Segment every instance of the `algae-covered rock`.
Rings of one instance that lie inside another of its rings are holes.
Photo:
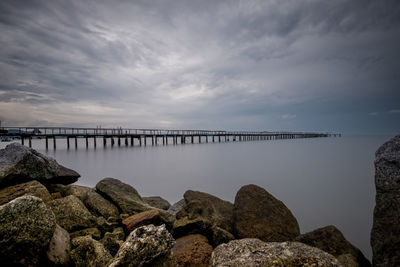
[[[209,262],[213,248],[208,242],[207,238],[199,234],[193,235],[188,235],[177,239],[173,248],[172,249],[173,254],[176,260],[177,266],[190,266],[207,267],[209,264]]]
[[[95,225],[96,219],[88,210],[84,205],[77,197],[71,195],[60,199],[56,199],[49,202],[47,204],[53,211],[57,219],[57,223],[66,230],[70,232],[86,228],[94,227]]]
[[[35,266],[38,262],[40,257],[44,255],[53,236],[56,226],[56,219],[52,211],[45,205],[41,199],[33,196],[22,196],[11,201],[4,205],[0,206],[0,257],[2,266],[13,266],[17,265],[24,266]]]
[[[40,183],[37,181],[31,181],[24,183],[10,186],[0,189],[0,205],[2,205],[18,197],[25,195],[30,195],[38,197],[44,201],[45,202],[50,201],[51,199],[50,193],[48,191],[45,186],[44,186]]]
[[[7,145],[5,149],[0,149],[0,187],[3,187],[7,185],[13,185],[32,180],[36,180],[44,184],[54,183],[69,184],[77,181],[80,176],[78,173],[57,163],[55,159],[50,158],[40,153],[33,149],[24,146],[18,143],[14,143]]]
[[[72,244],[75,248],[71,252],[71,258],[73,262],[76,267],[99,267],[108,266],[112,258],[111,254],[106,250],[102,243],[98,241],[93,239],[89,236],[82,236],[84,237],[79,237],[72,239]]]
[[[72,232],[70,234],[71,239],[73,239],[77,237],[86,236],[90,236],[94,239],[99,240],[101,237],[101,232],[98,228],[92,227],[91,228],[87,228]]]
[[[159,196],[152,196],[148,197],[143,197],[142,199],[149,205],[156,208],[164,210],[168,210],[170,207],[171,206],[169,202],[161,197]]]
[[[96,192],[95,190],[91,189],[86,194],[84,201],[84,203],[88,209],[101,216],[102,216],[107,219],[110,217],[119,217],[119,212],[116,206]]]
[[[115,256],[122,244],[123,244],[125,237],[124,231],[122,227],[118,227],[112,232],[106,232],[100,242],[104,245],[105,248],[109,251],[111,255]]]
[[[171,262],[171,256],[170,251],[174,244],[175,243],[173,238],[164,225],[158,226],[148,225],[137,228],[132,232],[130,234],[117,253],[109,267],[126,266],[168,266]]]
[[[234,206],[234,235],[238,238],[257,238],[264,241],[290,241],[300,234],[298,222],[291,212],[282,202],[278,200],[261,187],[254,185],[245,185],[236,194]]]
[[[258,239],[253,239],[247,238],[243,239],[230,241],[229,243],[220,245],[213,251],[210,262],[211,267],[221,266],[228,267],[243,267],[247,266],[280,267],[304,266],[327,267],[342,266],[335,257],[319,249],[297,242],[264,242]]]

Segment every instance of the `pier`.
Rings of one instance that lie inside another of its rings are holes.
[[[128,146],[167,145],[171,144],[175,145],[179,144],[210,143],[254,141],[288,139],[329,137],[340,137],[342,134],[330,133],[296,132],[279,132],[257,131],[221,131],[199,130],[178,130],[156,129],[135,129],[113,128],[81,128],[59,127],[2,127],[0,130],[0,138],[19,139],[24,146],[26,142],[29,147],[32,147],[32,139],[43,139],[47,150],[51,146],[56,149],[58,139],[66,139],[68,150],[72,145],[78,149],[78,139],[85,139],[86,149],[90,146],[95,148],[99,145],[105,146]]]

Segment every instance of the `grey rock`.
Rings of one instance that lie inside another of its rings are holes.
[[[143,197],[144,202],[153,207],[164,210],[168,210],[170,207],[171,206],[169,202],[161,197],[159,196],[151,196],[149,197]]]
[[[290,241],[300,234],[298,222],[289,209],[280,201],[267,192],[265,189],[255,185],[247,185],[240,188],[235,197],[234,210],[234,235],[238,238],[258,238],[264,241],[273,241],[277,242],[286,241]]]
[[[35,196],[40,198],[45,202],[47,202],[51,200],[51,196],[46,187],[37,181],[32,181],[24,183],[10,186],[0,189],[0,205],[2,205],[18,197],[25,195],[30,195]]]
[[[220,245],[213,251],[210,262],[210,267],[222,266],[227,267],[231,266],[236,267],[244,266],[249,267],[263,266],[266,267],[270,266],[279,267],[304,266],[326,267],[335,266],[342,266],[335,257],[323,251],[313,247],[308,246],[304,244],[296,242],[265,242],[255,239],[246,238],[245,239],[230,241],[229,243]]]
[[[182,199],[181,200],[175,203],[171,206],[170,207],[167,211],[175,216],[183,207],[185,205],[185,201],[186,200]]]
[[[375,168],[376,204],[374,211],[374,215],[373,226],[371,234],[371,244],[373,252],[373,266],[400,266],[400,189],[400,134],[393,138],[384,144],[376,151]]]
[[[51,263],[52,265],[59,266],[68,266],[70,263],[70,257],[69,255],[71,250],[70,241],[70,236],[68,232],[64,229],[58,225],[57,224],[52,238],[50,242],[49,247],[46,254],[47,254],[47,258]]]
[[[114,205],[109,201],[104,198],[94,190],[92,189],[86,193],[86,196],[84,200],[84,203],[88,209],[99,215],[100,215],[107,219],[110,217],[119,217],[119,212],[116,206]]]
[[[6,148],[0,150],[0,187],[2,187],[32,180],[36,180],[44,184],[54,183],[69,184],[77,181],[80,176],[78,173],[59,164],[54,159],[47,157],[33,149],[24,146],[18,143],[13,143],[6,146]]]
[[[52,211],[45,205],[41,199],[33,196],[22,196],[11,201],[4,205],[0,206],[0,257],[2,266],[36,266],[40,257],[44,256],[51,240],[56,227],[56,219]]]
[[[171,255],[171,249],[175,243],[173,238],[164,225],[159,226],[157,227],[153,225],[148,225],[137,228],[133,231],[130,234],[119,250],[109,267],[124,266],[167,266],[164,261],[168,261]]]
[[[198,218],[204,218],[212,224],[225,230],[231,233],[233,232],[232,226],[233,224],[233,204],[227,201],[222,200],[216,197],[206,193],[195,191],[189,190],[184,193],[185,204],[181,210],[176,214],[177,219],[181,218],[186,217],[191,220]]]
[[[350,242],[346,240],[342,233],[334,226],[330,225],[299,236],[294,240],[306,244],[310,246],[316,247],[334,256],[341,261],[340,259],[344,260],[348,263],[352,259],[348,256],[340,257],[343,255],[348,254],[352,255],[355,260],[355,266],[366,267],[372,266],[371,264],[365,257],[360,250],[353,246]]]
[[[57,223],[69,232],[77,231],[84,228],[88,228],[96,226],[96,217],[93,216],[84,205],[76,196],[71,195],[60,199],[56,199],[48,202],[47,205],[51,208],[55,215],[57,219]]]
[[[77,267],[99,267],[108,266],[112,259],[111,254],[105,248],[102,243],[93,239],[89,236],[82,236],[84,237],[79,237],[72,239],[72,244],[75,248],[72,250],[70,255],[74,265]]]

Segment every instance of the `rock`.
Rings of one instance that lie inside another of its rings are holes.
[[[47,157],[33,149],[24,146],[18,143],[13,143],[6,146],[6,148],[0,150],[0,188],[9,185],[13,185],[32,180],[36,180],[44,184],[54,183],[69,184],[77,181],[80,176],[78,173],[59,164],[54,159]]]
[[[370,262],[367,260],[360,250],[355,247],[349,242],[345,238],[341,232],[334,226],[330,225],[299,236],[294,240],[306,244],[310,246],[316,247],[334,256],[338,259],[341,255],[348,254],[352,255],[355,258],[357,266],[364,266],[366,267],[371,266]],[[347,256],[341,257],[348,262],[350,258]]]
[[[88,209],[92,211],[98,215],[100,215],[107,219],[107,218],[112,217],[119,217],[119,212],[116,206],[114,205],[109,201],[104,198],[94,190],[92,189],[86,193],[86,196],[84,200],[84,203]]]
[[[291,212],[282,202],[278,200],[261,187],[254,185],[245,185],[236,194],[234,206],[234,235],[238,238],[258,238],[264,241],[274,241],[278,242],[283,241],[290,241],[300,234],[298,222]]]
[[[100,216],[96,218],[96,220],[97,228],[103,233],[108,232],[112,232],[116,225],[113,223],[108,222],[104,217]]]
[[[185,200],[183,199],[181,199],[181,200],[175,203],[171,206],[170,207],[167,211],[172,214],[175,215],[182,209],[185,204]]]
[[[25,195],[30,195],[38,197],[44,201],[45,202],[52,200],[50,194],[47,190],[45,186],[44,186],[40,183],[36,181],[31,181],[25,183],[9,186],[5,188],[0,189],[0,205],[2,205],[18,197]]]
[[[379,147],[376,153],[375,166],[376,205],[374,211],[373,227],[371,234],[371,244],[373,252],[373,266],[400,266],[400,189],[400,135],[398,135]]]
[[[159,226],[157,227],[153,225],[148,225],[137,228],[133,231],[130,234],[124,243],[123,243],[113,261],[109,267],[124,266],[166,266],[165,261],[169,262],[171,255],[170,251],[174,244],[175,243],[173,238],[164,225]]]
[[[211,245],[208,242],[207,238],[199,234],[189,235],[180,238],[175,241],[175,245],[172,249],[172,251],[177,263],[177,266],[194,266],[203,267],[201,266],[207,267],[209,263],[213,249]]]
[[[125,236],[124,231],[122,227],[121,227],[114,229],[113,233],[107,232],[106,232],[102,240],[100,241],[104,246],[110,253],[113,257],[117,253],[121,245],[123,244]]]
[[[106,250],[102,243],[93,239],[89,236],[82,236],[84,237],[79,237],[72,239],[72,244],[75,248],[72,250],[70,255],[73,262],[76,267],[97,267],[108,266],[112,258],[111,254]]]
[[[61,199],[63,197],[60,192],[54,192],[56,193],[51,193],[51,198],[52,200],[57,199]]]
[[[202,218],[206,219],[214,225],[224,229],[229,232],[233,232],[232,226],[233,224],[233,204],[227,201],[222,200],[216,197],[206,193],[195,191],[189,190],[184,193],[185,204],[182,209],[176,215],[177,219],[187,216],[189,219]]]
[[[57,219],[57,223],[62,227],[69,232],[80,230],[80,229],[94,227],[95,225],[96,219],[87,209],[84,205],[77,197],[71,195],[60,199],[56,199],[48,202],[47,205],[51,208],[55,215]]]
[[[131,216],[123,220],[122,223],[124,226],[125,230],[129,233],[136,228],[145,225],[152,224],[156,225],[160,225],[161,223],[160,213],[156,210],[148,210]]]
[[[198,218],[191,220],[185,217],[174,222],[173,229],[173,234],[175,238],[177,238],[188,235],[193,234],[201,234],[206,236],[213,247],[215,247],[220,244],[228,242],[234,239],[234,236],[230,233],[223,229],[214,225],[206,219],[202,218]]]
[[[111,178],[103,178],[98,184],[97,182],[96,188],[98,192],[105,196],[118,206],[122,212],[122,213],[133,214],[151,209],[151,207],[144,202],[138,192],[131,186],[122,182],[117,179]]]
[[[56,219],[52,211],[45,205],[41,199],[33,196],[22,196],[11,201],[4,205],[0,206],[0,257],[2,266],[36,266],[40,257],[45,254],[51,240],[56,227]]]
[[[343,266],[333,256],[319,249],[297,242],[265,242],[255,239],[245,238],[247,239],[235,240],[219,246],[213,251],[210,262],[210,267],[217,266],[231,267],[244,266],[272,266],[276,267],[305,266],[325,267],[336,266]]]
[[[151,196],[149,197],[143,197],[144,202],[153,207],[164,210],[168,210],[170,207],[171,206],[169,202],[166,200],[158,196]]]
[[[93,228],[88,228],[76,231],[75,231],[71,233],[70,234],[71,239],[73,239],[77,237],[86,236],[90,236],[94,239],[99,240],[101,237],[101,232],[98,228],[92,227]]]
[[[346,267],[358,267],[360,266],[358,262],[357,263],[357,258],[355,257],[351,254],[343,254],[337,257],[336,257],[341,264]]]
[[[59,266],[66,266],[70,264],[70,259],[69,254],[71,249],[70,246],[70,236],[68,232],[64,229],[58,225],[56,225],[56,227],[48,249],[46,255],[47,253],[47,258],[51,263],[52,265]]]
[[[92,190],[93,192],[94,190],[90,188],[85,186],[73,185],[67,185],[62,192],[63,196],[65,197],[71,195],[75,196],[81,200],[83,202],[85,201],[87,197],[87,193]]]

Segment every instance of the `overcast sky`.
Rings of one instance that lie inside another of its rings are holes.
[[[49,0],[37,1],[1,0],[0,5],[0,116],[3,126],[33,125],[38,126],[50,125],[149,128],[259,130],[326,131],[348,133],[400,133],[400,1],[339,0],[331,1],[302,0],[228,1],[82,1]]]

